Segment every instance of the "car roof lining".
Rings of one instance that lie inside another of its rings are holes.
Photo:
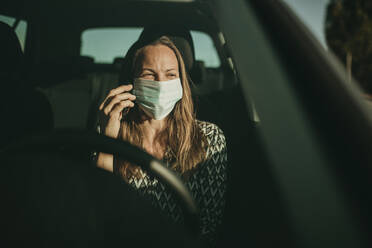
[[[219,30],[207,2],[203,1],[155,1],[141,0],[137,1],[129,0],[108,0],[104,2],[97,0],[88,1],[88,0],[75,1],[71,0],[57,0],[53,1],[41,0],[21,0],[15,1],[9,0],[5,0],[4,4],[0,5],[0,13],[6,15],[26,20],[33,34],[38,33],[42,40],[55,40],[49,35],[55,35],[57,30],[61,37],[66,36],[77,39],[84,30],[95,28],[130,27],[143,27],[156,22],[162,23],[167,22],[171,25],[175,25],[180,24],[191,30],[200,31],[209,34],[214,41],[218,43],[217,36]],[[220,49],[217,44],[217,50],[220,56],[224,56]]]
[[[14,1],[6,0],[5,4],[0,6],[0,12],[7,15],[33,21],[40,20],[41,22],[46,19],[51,22],[59,23],[74,24],[75,27],[80,26],[84,28],[101,27],[128,26],[143,26],[151,24],[155,21],[160,21],[169,20],[169,23],[181,23],[185,25],[190,29],[203,31],[209,33],[217,31],[212,17],[207,8],[203,8],[204,5],[196,2],[170,1],[129,1],[107,0],[103,5],[101,1],[96,0],[90,1],[85,0],[79,1],[71,1],[73,0],[63,1],[59,0],[53,1],[40,0],[28,1]]]

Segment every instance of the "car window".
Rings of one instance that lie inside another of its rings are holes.
[[[15,30],[16,33],[20,42],[23,51],[24,51],[26,38],[27,24],[28,23],[24,20],[20,20]],[[0,15],[0,21],[5,23],[11,26],[13,26],[16,21],[16,18],[8,16],[2,15]]]
[[[84,31],[81,38],[82,42],[81,49],[81,55],[86,56],[90,56],[94,58],[96,63],[112,63],[115,57],[123,57],[132,44],[137,40],[143,28],[96,28],[94,29],[89,29]],[[220,66],[220,61],[216,49],[210,36],[205,33],[197,31],[191,31],[192,38],[193,38],[195,47],[196,59],[204,62],[207,67],[215,68]]]
[[[210,36],[205,33],[197,31],[191,31],[191,33],[194,43],[196,60],[199,60],[204,61],[206,67],[209,67],[216,68],[220,66],[220,61],[216,51],[216,49],[212,40]]]
[[[92,29],[88,29],[82,33],[81,55],[86,56],[90,56],[94,58],[96,63],[112,63],[116,57],[124,57],[127,51],[130,47],[138,38],[143,29],[144,28],[96,28]]]
[[[324,47],[327,47],[324,31],[325,23],[326,18],[327,6],[330,1],[328,0],[314,0],[310,1],[298,0],[283,0],[303,22],[320,42]]]

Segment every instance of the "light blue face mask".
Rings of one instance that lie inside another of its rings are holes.
[[[173,109],[175,105],[182,97],[182,87],[181,82],[179,78],[167,81],[156,81],[138,78],[135,78],[133,86],[133,93],[136,97],[136,101],[144,112],[150,117],[157,120],[160,120],[166,117]]]

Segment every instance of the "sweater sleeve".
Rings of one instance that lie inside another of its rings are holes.
[[[203,122],[200,125],[202,130],[206,136],[208,141],[207,154],[207,159],[202,163],[200,165],[197,171],[188,182],[188,186],[200,209],[200,222],[201,234],[204,240],[211,244],[213,244],[216,238],[216,233],[222,221],[222,217],[225,204],[225,198],[227,179],[227,175],[226,171],[227,167],[227,151],[225,138],[222,130],[212,123]]]

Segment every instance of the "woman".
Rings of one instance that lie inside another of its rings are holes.
[[[195,118],[188,76],[186,72],[184,61],[179,51],[168,37],[163,36],[154,40],[140,41],[127,54],[126,58],[129,63],[124,71],[133,84],[123,85],[111,90],[100,106],[101,116],[100,122],[101,130],[106,136],[125,140],[142,148],[155,157],[161,159],[184,179],[199,207],[201,219],[201,234],[206,240],[211,241],[215,238],[217,228],[220,223],[224,206],[224,197],[226,189],[226,147],[225,138],[221,130],[214,124],[197,120]],[[162,209],[177,222],[182,222],[182,214],[171,194],[164,185],[145,173],[138,167],[127,162],[114,159],[113,155],[99,153],[97,160],[97,165],[120,176],[138,190],[152,199],[154,204]]]

